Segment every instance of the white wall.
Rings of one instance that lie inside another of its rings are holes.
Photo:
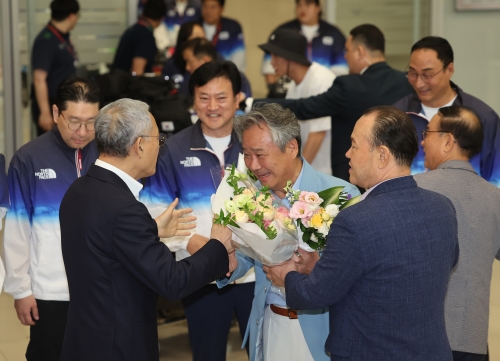
[[[464,91],[477,97],[485,102],[500,114],[500,11],[462,12],[457,12],[454,8],[455,1],[449,0],[437,0],[434,5],[432,22],[433,26],[433,35],[441,36],[447,39],[453,48],[455,57],[455,73],[452,80],[460,86]]]

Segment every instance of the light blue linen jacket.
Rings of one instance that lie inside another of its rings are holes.
[[[223,287],[244,276],[247,271],[255,266],[255,275],[256,279],[255,286],[254,298],[246,332],[242,347],[242,349],[250,337],[249,347],[250,361],[258,361],[262,359],[256,350],[261,349],[261,340],[257,339],[262,322],[264,311],[266,306],[265,302],[267,294],[271,286],[270,282],[266,277],[261,263],[237,252],[238,266],[230,278],[220,281],[216,281],[219,288]],[[325,342],[329,332],[329,321],[328,308],[310,311],[299,311],[298,314],[300,325],[303,332],[310,351],[315,361],[326,361],[330,360],[330,356],[325,352]],[[305,190],[314,192],[318,192],[336,186],[345,186],[344,190],[353,196],[359,195],[358,189],[351,184],[341,179],[323,173],[316,170],[302,158],[303,164],[302,177],[298,186],[299,190]]]

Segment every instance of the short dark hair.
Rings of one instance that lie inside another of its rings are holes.
[[[453,50],[449,42],[445,39],[440,37],[434,36],[428,36],[421,39],[414,44],[411,49],[411,53],[417,50],[422,49],[427,49],[434,50],[437,54],[438,59],[443,63],[443,67],[445,68],[454,61],[454,55]]]
[[[147,0],[147,1],[144,5],[142,13],[142,16],[154,20],[161,20],[166,14],[166,6],[164,1],[162,0]]]
[[[76,14],[79,12],[80,8],[78,1],[74,0],[53,0],[50,5],[51,13],[51,19],[58,21],[62,21],[69,17],[72,14]]]
[[[320,1],[318,0],[305,0],[307,4],[313,3],[318,6],[321,7]],[[320,12],[318,16],[320,18],[321,18],[323,14],[321,9]],[[296,6],[301,1],[299,0],[295,0]]]
[[[73,76],[63,81],[59,86],[56,93],[55,104],[60,111],[63,111],[67,109],[67,102],[81,102],[94,104],[100,102],[100,91],[96,82],[90,78],[86,78]]]
[[[375,114],[375,121],[372,129],[371,140],[372,149],[381,146],[386,146],[395,158],[396,162],[399,166],[406,166],[410,167],[418,151],[418,138],[415,126],[412,120],[404,111],[392,106],[377,106],[371,108],[364,112],[363,116]]]
[[[215,61],[211,61],[204,64],[194,71],[189,80],[189,91],[194,97],[194,91],[196,87],[202,87],[215,78],[223,77],[229,80],[232,85],[233,95],[236,96],[241,90],[241,83],[242,85],[241,75],[235,64],[230,61],[219,62]]]
[[[385,52],[385,39],[384,35],[379,28],[374,25],[370,24],[364,24],[357,26],[350,31],[350,35],[352,35],[352,40],[361,43],[366,48],[372,51],[379,51],[383,53]]]
[[[477,115],[472,109],[464,106],[449,106],[440,108],[438,112],[441,116],[439,124],[439,129],[445,132],[452,134],[463,153],[465,155],[470,159],[481,151],[483,143],[484,137],[482,124]]]
[[[307,3],[314,3],[319,6],[320,6],[320,4],[319,0],[306,0]],[[296,4],[297,4],[301,1],[299,0],[295,0]]]
[[[198,21],[190,21],[181,25],[178,33],[176,45],[175,52],[173,56],[175,63],[182,72],[184,72],[186,64],[183,58],[182,53],[184,49],[185,42],[187,42],[189,37],[192,35],[195,26],[203,27]]]
[[[219,6],[224,7],[225,3],[225,0],[214,0],[216,1],[221,5]],[[202,0],[202,3],[206,1],[207,0]]]
[[[208,56],[212,61],[217,60],[217,51],[215,47],[211,42],[204,38],[196,38],[187,41],[183,46],[183,51],[187,49],[191,49],[195,57],[200,58],[204,56]]]

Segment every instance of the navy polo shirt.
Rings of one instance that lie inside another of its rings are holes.
[[[152,72],[152,66],[154,62],[157,51],[155,40],[152,27],[136,23],[125,31],[120,40],[115,56],[113,64],[113,68],[121,69],[127,72],[131,71],[133,58],[138,57],[145,58],[147,61],[145,72]]]
[[[45,26],[35,39],[32,52],[32,57],[31,62],[33,70],[43,70],[47,72],[47,77],[46,81],[48,86],[49,98],[55,97],[57,89],[60,83],[72,75],[76,75],[76,65],[75,67],[76,58],[75,51],[70,41],[70,37],[69,33],[63,34],[53,27],[51,28],[63,39],[61,40],[48,28]]]

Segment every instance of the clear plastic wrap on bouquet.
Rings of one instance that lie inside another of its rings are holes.
[[[269,226],[274,228],[277,234],[273,239],[269,239],[264,232],[257,224],[249,222],[238,222],[237,219],[233,222],[239,227],[232,225],[228,225],[235,235],[234,243],[238,251],[257,261],[269,266],[280,264],[290,259],[299,245],[299,242],[296,230],[290,229],[280,219],[274,218]],[[234,197],[234,188],[227,183],[227,179],[230,171],[226,170],[215,195],[212,202],[212,209],[217,216],[222,212],[227,215],[226,202]],[[238,181],[238,186],[247,189],[252,193],[253,197],[257,197],[259,190],[250,179],[247,178],[245,174],[236,170],[240,175],[242,179]],[[272,205],[269,205],[274,211],[283,206],[280,200],[273,196]]]

